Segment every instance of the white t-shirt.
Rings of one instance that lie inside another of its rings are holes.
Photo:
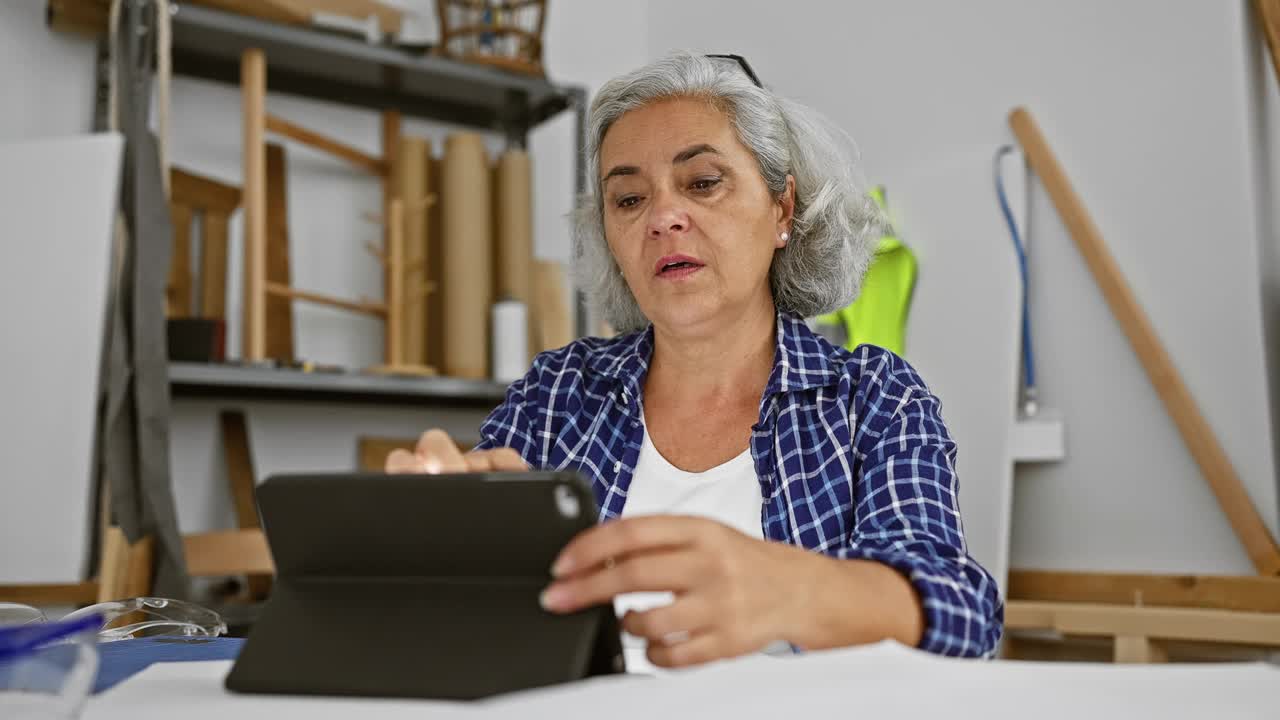
[[[623,517],[657,514],[697,515],[713,519],[755,538],[762,538],[762,497],[750,448],[722,464],[703,472],[688,472],[675,467],[658,452],[645,428],[643,441],[622,513]],[[628,610],[645,610],[670,604],[675,599],[671,593],[634,593],[615,597],[615,609],[620,619]],[[646,643],[644,639],[623,633],[624,658],[629,672],[652,673],[658,671],[645,657]]]

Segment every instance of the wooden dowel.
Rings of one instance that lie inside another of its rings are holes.
[[[265,55],[261,50],[252,48],[244,51],[241,62],[244,172],[243,192],[245,249],[244,254],[244,338],[242,354],[246,360],[258,361],[266,359],[266,288],[267,200],[265,144],[265,118],[266,66]]]
[[[380,133],[382,160],[386,171],[381,180],[382,198],[382,217],[390,218],[390,201],[400,195],[397,166],[402,124],[401,114],[394,110],[384,110],[381,114],[381,124]],[[390,288],[391,278],[394,272],[389,256],[383,264],[383,281],[384,297]],[[390,223],[384,223],[382,241],[389,255],[391,240]],[[391,342],[392,334],[384,331],[384,358],[392,358]]]
[[[352,301],[312,292],[296,289],[276,283],[266,283],[266,292],[272,295],[308,302],[330,306],[354,312],[383,317],[388,313],[386,304],[367,301]]]
[[[375,176],[384,177],[388,171],[386,162],[343,143],[285,120],[275,115],[267,114],[265,124],[266,130],[289,138],[348,161]]]
[[[1047,143],[1034,119],[1026,109],[1019,108],[1010,113],[1009,124],[1027,156],[1030,166],[1040,178],[1099,287],[1196,462],[1259,574],[1270,576],[1280,574],[1280,550],[1258,512],[1231,463],[1126,281],[1119,266],[1107,248],[1099,231]]]
[[[403,211],[401,201],[394,197],[389,204],[389,242],[388,255],[387,320],[385,326],[387,336],[387,364],[393,366],[409,364],[406,359],[405,332],[404,322],[406,314],[404,285],[405,281],[404,265],[405,259],[405,236],[403,224]]]
[[[1277,80],[1280,81],[1280,0],[1255,0],[1253,2],[1260,27],[1266,40]]]

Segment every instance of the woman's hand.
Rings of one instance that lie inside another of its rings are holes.
[[[413,453],[399,448],[388,455],[384,471],[395,474],[424,473],[432,474],[499,471],[525,471],[529,469],[519,454],[509,448],[473,451],[464,455],[452,439],[443,430],[433,429],[422,434]]]
[[[543,593],[543,606],[551,612],[566,613],[611,601],[618,594],[646,591],[671,591],[677,596],[674,604],[642,612],[627,612],[622,622],[625,631],[649,640],[647,656],[655,665],[670,667],[696,664],[758,651],[778,640],[788,638],[790,624],[805,611],[806,576],[819,556],[785,545],[751,538],[723,524],[703,518],[679,516],[649,516],[612,521],[583,532],[563,549],[552,571],[556,579]]]

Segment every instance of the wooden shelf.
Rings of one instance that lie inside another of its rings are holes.
[[[496,407],[505,397],[506,385],[494,382],[442,377],[411,377],[375,375],[356,372],[339,373],[313,372],[223,364],[170,363],[168,377],[173,398],[236,398],[244,400],[378,404],[382,405]]]
[[[519,135],[570,107],[582,89],[559,86],[543,78],[519,74],[384,45],[373,45],[356,38],[309,28],[290,26],[188,4],[178,4],[172,18],[172,60],[175,73],[239,86],[241,53],[247,48],[262,48],[267,58],[269,91],[382,110],[398,110],[407,115]]]

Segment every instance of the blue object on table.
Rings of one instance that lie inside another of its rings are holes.
[[[90,615],[79,619],[50,622],[30,622],[24,625],[0,627],[0,718],[9,716],[77,718],[88,695],[98,663],[96,632],[102,621],[101,615]]]
[[[168,637],[164,638],[144,638],[123,640],[99,644],[100,667],[93,693],[97,694],[113,687],[157,662],[179,662],[229,660],[237,657],[244,643],[243,638],[184,638]]]

